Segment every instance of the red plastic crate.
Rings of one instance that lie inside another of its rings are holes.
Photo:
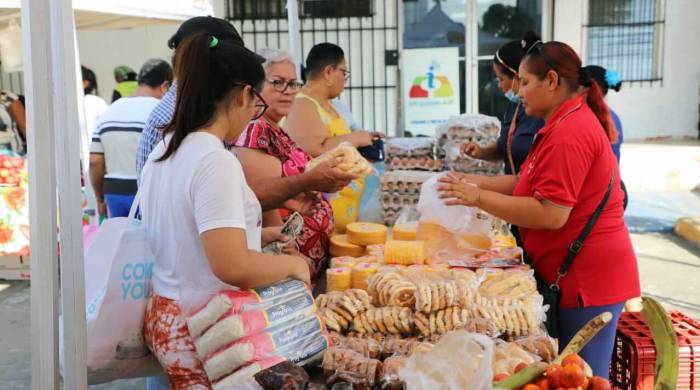
[[[614,389],[625,390],[653,390],[655,375],[655,348],[651,334],[643,318],[640,313],[623,313],[619,322],[610,371],[610,381]],[[700,361],[700,322],[694,320],[679,312],[671,312],[670,316],[678,338],[679,348],[679,374],[676,390],[700,390],[700,380],[697,376],[696,368]]]

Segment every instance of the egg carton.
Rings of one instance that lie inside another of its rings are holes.
[[[390,208],[395,209],[405,207],[416,206],[418,203],[420,197],[420,193],[410,195],[395,193],[383,193],[380,200],[383,208]]]
[[[387,160],[387,169],[392,170],[414,170],[437,171],[443,170],[444,166],[444,160],[422,157],[393,157]]]
[[[385,151],[388,160],[394,157],[434,158],[435,142],[434,138],[420,137],[415,138],[401,137],[386,139],[385,146]]]
[[[434,176],[436,173],[427,171],[407,170],[395,170],[393,171],[387,171],[380,176],[380,185],[383,191],[405,193],[411,193],[420,192],[422,184]]]

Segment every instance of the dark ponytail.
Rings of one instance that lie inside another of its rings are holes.
[[[210,124],[220,106],[228,104],[234,92],[246,85],[259,89],[264,79],[264,71],[257,57],[238,43],[228,40],[220,40],[206,33],[198,33],[184,40],[178,47],[175,57],[175,73],[178,77],[177,82],[177,101],[172,121],[163,128],[163,138],[169,133],[173,134],[165,152],[157,161],[164,161],[175,153],[187,135]]]
[[[609,109],[606,103],[600,86],[591,80],[590,76],[581,65],[581,60],[577,53],[569,46],[563,42],[552,41],[543,44],[539,43],[530,48],[525,58],[527,62],[527,68],[530,73],[537,75],[540,79],[544,79],[549,71],[553,71],[558,74],[559,80],[569,91],[576,91],[580,87],[586,87],[586,102],[601,124],[609,140],[613,143],[617,141],[618,134],[612,122]]]
[[[493,62],[504,74],[508,74],[512,77],[516,76],[521,62],[526,54],[528,49],[537,42],[541,42],[541,38],[531,31],[528,31],[522,40],[512,41],[508,42],[498,49],[494,55]]]

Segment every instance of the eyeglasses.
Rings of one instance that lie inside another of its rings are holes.
[[[350,71],[346,70],[348,69],[342,69],[344,68],[337,67],[336,69],[342,72],[345,80],[349,80],[350,76]]]
[[[269,107],[269,106],[265,101],[260,94],[256,89],[251,87],[251,89],[253,93],[256,97],[258,101],[255,106],[256,107],[256,111],[252,119],[253,121],[258,119],[263,116],[266,111]]]
[[[266,111],[269,107],[269,106],[260,94],[252,85],[244,83],[234,83],[234,85],[243,87],[248,86],[250,87],[252,92],[255,96],[257,100],[257,102],[255,105],[256,110],[254,115],[251,119],[253,122],[263,116]]]
[[[270,79],[265,81],[272,85],[274,89],[278,92],[283,93],[288,89],[294,92],[298,92],[302,88],[304,84],[300,81],[294,80],[287,81],[283,79]]]

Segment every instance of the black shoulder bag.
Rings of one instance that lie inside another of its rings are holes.
[[[536,274],[537,286],[538,290],[544,299],[544,304],[549,306],[545,325],[550,336],[555,338],[559,337],[558,321],[559,313],[559,306],[561,298],[561,291],[559,283],[566,275],[572,265],[574,260],[583,248],[584,241],[594,227],[608,201],[614,184],[615,176],[613,172],[607,190],[602,200],[579,235],[570,245],[567,256],[557,271],[557,277],[554,283],[550,284],[540,276]]]

